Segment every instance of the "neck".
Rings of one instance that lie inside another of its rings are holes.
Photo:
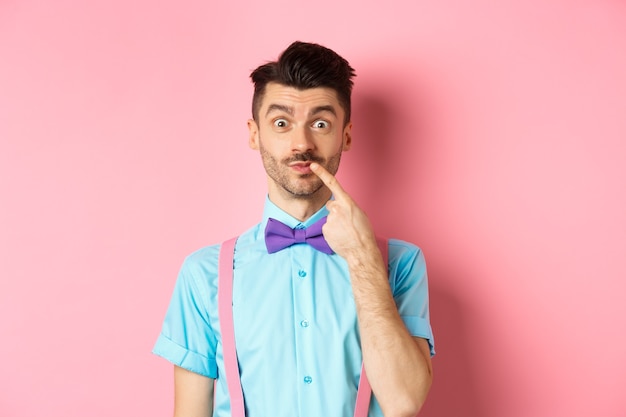
[[[288,214],[302,222],[306,220],[318,211],[327,203],[331,196],[331,191],[326,187],[324,186],[312,195],[304,197],[300,196],[295,196],[286,192],[287,191],[279,192],[276,190],[270,190],[268,195],[270,200],[273,203]]]

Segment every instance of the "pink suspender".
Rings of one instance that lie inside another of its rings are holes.
[[[231,417],[245,417],[245,408],[239,373],[239,369],[236,351],[232,310],[233,274],[234,248],[237,238],[233,238],[222,243],[220,251],[218,269],[218,312],[222,335],[222,340],[226,379],[231,405]],[[371,387],[362,364],[355,408],[354,417],[367,417],[371,395]],[[384,264],[388,265],[388,247],[387,240],[378,239],[378,244],[384,259]]]
[[[218,287],[218,312],[222,336],[223,352],[227,385],[230,398],[232,417],[245,417],[245,412],[243,396],[240,380],[238,363],[236,354],[234,330],[232,310],[232,294],[234,249],[237,238],[233,238],[224,242],[220,248]]]

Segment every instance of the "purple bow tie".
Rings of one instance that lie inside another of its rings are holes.
[[[293,229],[279,221],[269,217],[265,231],[265,240],[268,253],[274,253],[292,245],[298,243],[307,243],[323,253],[330,254],[334,253],[324,238],[322,232],[322,227],[326,221],[326,216],[305,229]]]

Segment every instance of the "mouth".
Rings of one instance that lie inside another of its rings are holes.
[[[289,164],[289,167],[296,172],[303,175],[310,174],[313,172],[310,168],[311,161],[306,161],[308,162],[296,162]]]

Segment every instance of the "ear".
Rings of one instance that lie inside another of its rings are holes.
[[[258,150],[259,148],[259,133],[258,124],[252,119],[247,120],[247,124],[249,132],[249,147],[254,150]]]
[[[342,149],[343,151],[347,151],[351,148],[352,142],[352,135],[351,131],[352,127],[352,122],[349,122],[344,129],[343,134],[343,144]]]

